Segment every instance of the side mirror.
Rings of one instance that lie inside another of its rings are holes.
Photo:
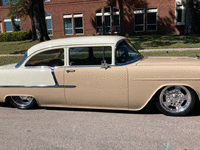
[[[105,70],[111,67],[108,65],[110,64],[106,63],[106,60],[102,60],[101,63],[101,68],[105,68]]]

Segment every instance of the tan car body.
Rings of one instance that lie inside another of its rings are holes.
[[[17,76],[12,66],[4,71],[9,76],[9,70],[12,72],[9,79],[17,79],[18,83],[10,84],[15,81],[9,82],[6,76],[4,82],[0,82],[0,102],[5,102],[7,97],[12,96],[30,96],[35,98],[39,106],[52,107],[62,107],[85,108],[110,109],[131,110],[141,110],[152,98],[159,90],[168,85],[182,85],[193,89],[199,97],[200,91],[200,62],[197,58],[183,57],[145,57],[141,60],[134,63],[119,66],[115,66],[114,54],[112,56],[112,63],[109,68],[105,69],[100,66],[70,66],[68,61],[66,61],[64,66],[60,67],[54,67],[53,70],[55,77],[54,79],[50,73],[40,75],[40,73],[35,73],[23,66],[16,71],[20,72]],[[103,43],[104,44],[112,46],[112,52],[114,53],[116,42],[125,38],[123,37],[117,37],[115,42],[110,42]],[[66,45],[62,46],[66,51],[66,58],[68,53],[67,49],[73,45]],[[44,71],[48,72],[53,68],[39,68]],[[28,77],[31,82],[28,85],[25,81]],[[30,55],[32,55],[40,50],[32,51]],[[30,76],[27,74],[22,74],[29,70]],[[45,80],[45,76],[47,81],[42,84],[42,80]],[[102,42],[97,42],[96,45],[102,44]],[[2,73],[0,79],[4,78]],[[56,79],[57,83],[52,82]],[[4,70],[5,66],[0,68]],[[72,70],[76,72],[67,72]],[[21,73],[22,77],[18,77]],[[37,45],[38,49],[41,47]],[[75,44],[77,47],[79,44]]]

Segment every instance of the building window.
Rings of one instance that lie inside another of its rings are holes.
[[[120,33],[120,10],[117,8],[113,7],[113,12],[111,12],[111,7],[104,7],[104,9],[100,9],[96,11],[96,29],[98,34],[104,34],[102,33],[111,34],[111,33],[113,29],[114,33]],[[113,25],[112,23],[113,20]],[[104,23],[104,27],[103,25]]]
[[[1,0],[2,4],[2,6],[10,5],[9,4],[9,0]]]
[[[50,2],[50,0],[45,0],[45,2]]]
[[[102,34],[103,33],[103,29],[102,16],[102,9],[100,9],[96,11],[96,26],[97,32],[98,34]]]
[[[176,25],[185,25],[184,17],[185,15],[185,7],[182,5],[177,5],[176,8],[176,14],[175,12],[176,19],[175,23],[176,21]]]
[[[6,32],[13,32],[13,28],[11,19],[9,18],[5,19],[4,20],[5,28]],[[15,20],[14,18],[15,24],[17,27],[18,28],[14,30],[19,31],[21,31],[21,22],[19,18],[16,18]]]
[[[120,33],[120,13],[119,9],[114,7],[113,10],[113,21],[114,33]]]
[[[147,31],[157,31],[157,8],[149,8],[151,9],[147,9]]]
[[[104,11],[104,15],[105,29],[105,33],[107,34],[111,33],[111,7],[105,7]]]
[[[17,31],[21,31],[21,22],[19,18],[16,18],[15,21],[15,25],[19,26],[18,27]]]
[[[83,34],[83,14],[81,13],[79,14],[74,14],[75,30],[75,34]]]
[[[73,33],[73,28],[72,19],[72,15],[71,14],[67,14],[63,16],[64,20],[64,24],[65,34],[68,35],[72,35]]]
[[[47,27],[48,35],[53,35],[52,21],[52,17],[51,14],[47,13],[46,14],[46,18],[45,16]]]
[[[2,7],[3,6],[9,5],[9,0],[1,0]],[[12,0],[10,1],[14,3],[15,1],[16,0]]]
[[[6,32],[12,32],[13,31],[12,26],[11,19],[4,19],[5,27]]]
[[[135,25],[135,32],[144,32],[145,30],[145,16],[144,9],[138,9],[134,10]]]

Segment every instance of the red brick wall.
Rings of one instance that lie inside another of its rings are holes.
[[[0,6],[0,22],[2,22],[3,28],[3,32],[5,32],[5,28],[4,19],[9,18],[7,15],[8,11],[8,6]],[[30,30],[31,28],[31,21],[28,15],[26,18],[21,18],[21,27],[23,31]]]
[[[52,0],[49,2],[45,2],[45,12],[52,14],[53,32],[53,38],[66,37],[70,35],[65,35],[64,30],[64,23],[63,14],[68,14],[83,13],[83,19],[84,35],[92,35],[96,34],[96,30],[95,15],[97,9],[107,6],[112,6],[116,7],[120,9],[120,19],[121,33],[122,35],[143,34],[179,34],[180,27],[177,29],[174,22],[175,14],[175,0],[142,0],[138,1],[128,0],[117,0],[119,1],[111,0]],[[134,8],[145,8],[145,12],[149,8],[158,8],[157,16],[158,14],[157,31],[155,32],[147,32],[147,31],[140,33],[134,33]],[[3,24],[4,31],[5,33],[5,29],[3,21],[6,16],[8,10],[8,6],[0,6],[0,20]],[[31,22],[29,17],[26,17],[26,19],[21,19],[22,30],[27,30],[31,29]]]

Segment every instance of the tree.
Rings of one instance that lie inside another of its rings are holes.
[[[35,41],[35,40],[39,41],[43,41],[50,40],[49,36],[48,36],[46,24],[45,20],[44,5],[44,1],[42,0],[9,0],[10,3],[9,8],[8,16],[9,16],[12,18],[16,18],[16,17],[20,18],[28,16],[31,18],[32,30],[32,40]]]
[[[185,34],[190,35],[196,34],[199,33],[199,18],[200,20],[199,15],[199,0],[186,0],[185,5],[186,10],[185,13]]]
[[[14,28],[14,31],[20,31],[20,25],[16,24],[15,22],[15,18],[13,17],[11,17],[11,21]]]

